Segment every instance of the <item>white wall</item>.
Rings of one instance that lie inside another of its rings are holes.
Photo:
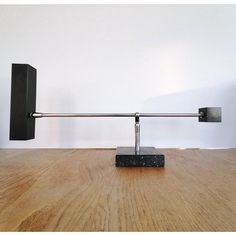
[[[133,120],[125,118],[109,118],[85,119],[68,118],[40,119],[36,121],[36,139],[29,141],[9,141],[9,131],[11,63],[28,63],[38,69],[37,100],[37,111],[46,112],[196,112],[199,106],[223,106],[223,123],[198,123],[196,119],[170,119],[146,118],[141,120],[141,144],[159,147],[236,147],[236,115],[235,111],[236,103],[236,6],[195,6],[125,5],[39,6],[0,6],[0,148],[64,147],[114,147],[118,145],[132,145],[134,136]]]

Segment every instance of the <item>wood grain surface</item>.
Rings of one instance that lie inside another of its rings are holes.
[[[7,231],[236,231],[236,149],[220,150],[208,150],[190,149],[186,150],[172,149],[161,150],[166,156],[166,168],[116,168],[114,164],[115,150],[69,149],[43,149],[11,150],[1,149],[0,154],[0,231]]]

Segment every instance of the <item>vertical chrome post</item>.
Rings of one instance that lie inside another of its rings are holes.
[[[139,121],[140,119],[140,115],[137,111],[135,114],[135,154],[139,154],[140,150],[140,125]]]

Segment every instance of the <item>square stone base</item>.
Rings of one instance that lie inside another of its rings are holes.
[[[135,148],[133,147],[117,147],[116,162],[116,167],[164,167],[165,162],[165,158],[164,155],[159,152],[156,148],[152,147],[140,147],[140,151],[139,154],[135,154]]]

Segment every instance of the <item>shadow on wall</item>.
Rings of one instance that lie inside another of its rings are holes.
[[[36,126],[36,132],[37,136],[36,140],[38,141],[40,146],[44,147],[48,145],[49,147],[66,148],[79,148],[94,147],[92,148],[101,147],[115,147],[116,145],[109,143],[109,140],[114,139],[114,133],[125,133],[126,130],[121,129],[120,127],[128,126],[130,122],[127,120],[120,120],[119,123],[125,123],[117,127],[116,120],[112,119],[104,118],[98,118],[94,119],[90,118],[46,118],[44,119],[40,119]],[[68,91],[63,91],[60,89],[58,90],[54,89],[50,94],[50,96],[42,96],[42,99],[38,99],[42,104],[46,104],[46,108],[42,108],[44,112],[65,112],[67,113],[84,112],[84,107],[83,101],[78,101],[78,99],[73,96],[73,94]],[[133,129],[133,121],[131,126]],[[132,131],[134,130],[130,129],[128,131]],[[117,143],[116,140],[113,142]]]
[[[43,146],[47,145],[41,141],[43,140],[48,140],[46,141],[52,145],[57,148],[72,147],[76,146],[76,139],[78,135],[76,127],[77,118],[45,118],[46,119],[40,119],[36,126],[36,133],[41,136],[36,138],[43,143],[42,147]],[[50,95],[50,97],[44,98],[47,102],[47,107],[42,111],[47,112],[75,112],[73,109],[76,107],[76,100],[72,97],[70,93],[64,92],[65,91],[54,90]],[[38,132],[41,130],[43,132]]]
[[[217,106],[222,107],[222,123],[203,123],[197,122],[198,118],[144,118],[141,120],[142,124],[141,136],[142,140],[142,145],[162,147],[188,147],[211,148],[221,148],[236,147],[236,110],[235,112],[236,104],[236,87],[235,83],[230,85],[214,86],[178,93],[155,97],[153,97],[145,101],[142,107],[142,112],[198,112],[198,108],[203,107]]]
[[[221,148],[236,147],[236,113],[234,109],[236,106],[236,84],[229,85],[215,86],[155,97],[146,100],[140,110],[140,112],[198,112],[198,108],[209,106],[218,106],[222,107],[222,123],[208,123],[198,122],[198,118],[141,118],[141,146],[167,147],[206,148]],[[123,132],[124,125],[128,125],[127,120],[122,120],[117,123],[112,120],[94,119],[58,118],[52,119],[48,118],[37,123],[38,130],[43,129],[45,131],[40,133],[46,137],[41,137],[40,140],[48,140],[48,142],[58,147],[70,147],[85,146],[89,143],[100,144],[97,146],[107,146],[108,140],[114,134],[114,127],[118,127],[118,133]],[[71,94],[59,91],[56,92],[48,101],[48,111],[53,112],[75,112],[75,107],[80,111],[80,106],[76,100],[72,99]],[[131,119],[128,130],[132,133],[133,122]],[[53,132],[52,137],[56,140],[51,140],[50,136],[47,132]],[[125,134],[120,135],[126,137]],[[133,145],[132,137],[131,141]]]
[[[1,111],[0,126],[0,149],[7,141],[8,143],[9,137],[10,119],[10,92],[11,81],[9,81],[7,77],[3,76],[4,77],[0,76],[0,107]]]

